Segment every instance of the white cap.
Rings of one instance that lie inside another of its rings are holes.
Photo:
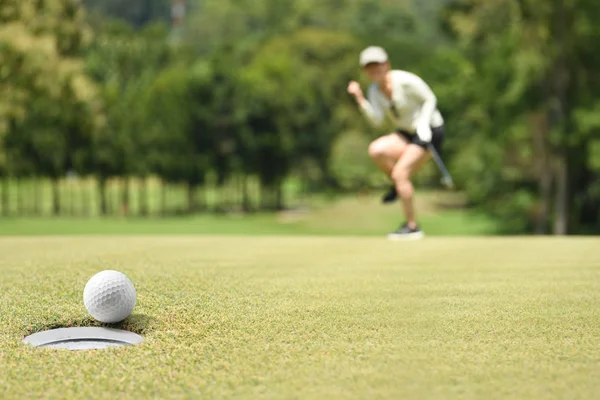
[[[388,61],[388,56],[386,51],[382,47],[374,46],[369,46],[360,53],[360,66],[363,67],[370,63],[383,63]]]

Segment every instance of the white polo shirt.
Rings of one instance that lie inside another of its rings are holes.
[[[360,107],[363,113],[374,125],[378,126],[382,124],[386,116],[392,120],[396,128],[408,131],[410,133],[417,133],[420,138],[427,141],[431,140],[431,128],[442,126],[444,122],[441,114],[437,108],[437,98],[428,85],[418,76],[410,72],[399,70],[391,70],[392,97],[391,102],[383,93],[376,82],[369,86],[366,101]]]

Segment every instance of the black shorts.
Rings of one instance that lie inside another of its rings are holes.
[[[440,127],[431,128],[432,132],[432,138],[431,142],[433,146],[438,153],[441,153],[441,150],[444,137],[444,125],[438,126]],[[399,136],[404,137],[409,143],[417,145],[426,149],[427,147],[427,142],[421,140],[416,133],[412,134],[407,131],[399,129],[396,132]]]

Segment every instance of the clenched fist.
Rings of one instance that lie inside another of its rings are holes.
[[[357,98],[359,98],[363,97],[362,89],[361,88],[359,83],[355,81],[351,81],[349,84],[347,89],[348,93],[356,97]]]

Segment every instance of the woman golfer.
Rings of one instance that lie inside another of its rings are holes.
[[[384,203],[394,202],[400,196],[406,220],[403,225],[387,236],[391,239],[413,239],[420,238],[424,235],[417,222],[413,202],[414,189],[410,177],[421,168],[431,155],[427,148],[430,143],[439,153],[444,135],[444,121],[437,107],[437,99],[431,89],[421,78],[410,72],[392,69],[386,51],[380,47],[372,46],[361,51],[359,59],[360,66],[372,82],[368,89],[367,99],[364,95],[359,84],[355,80],[349,83],[348,92],[355,97],[361,111],[375,126],[380,126],[386,116],[390,118],[397,130],[373,141],[369,147],[369,154],[378,168],[392,180],[393,186],[383,198]]]

